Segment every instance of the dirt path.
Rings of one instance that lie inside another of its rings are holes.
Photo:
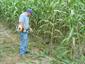
[[[5,27],[5,26],[0,23],[0,43],[4,41],[10,41],[14,42],[18,40],[19,39],[15,38],[19,36],[13,35],[12,31],[11,31]]]
[[[18,44],[19,40],[19,37],[15,34],[11,33],[13,32],[11,31],[5,27],[5,26],[0,23],[0,64],[52,64],[50,63],[52,60],[52,58],[44,54],[45,53],[37,48],[33,48],[35,47],[31,48],[30,52],[32,53],[26,55],[25,57],[21,58],[18,57],[18,53],[19,43]]]

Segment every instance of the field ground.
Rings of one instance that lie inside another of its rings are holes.
[[[52,58],[47,55],[41,50],[37,47],[36,46],[35,42],[31,42],[29,43],[30,53],[25,55],[26,56],[19,58],[21,57],[18,57],[19,43],[19,35],[18,37],[19,34],[12,33],[12,31],[11,31],[6,27],[2,24],[0,22],[0,64],[50,64],[52,60]]]

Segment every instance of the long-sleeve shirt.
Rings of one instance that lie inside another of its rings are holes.
[[[23,24],[24,28],[24,32],[28,29],[30,28],[29,23],[29,17],[25,15],[25,12],[21,14],[19,18],[19,22],[21,22]]]

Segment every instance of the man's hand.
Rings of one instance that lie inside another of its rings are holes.
[[[33,32],[32,28],[30,28],[30,32]]]

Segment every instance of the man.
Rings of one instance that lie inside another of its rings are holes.
[[[28,36],[29,30],[32,31],[32,30],[29,25],[29,18],[32,14],[32,9],[28,9],[28,10],[20,15],[19,20],[19,26],[18,26],[20,33],[20,48],[19,52],[20,56],[26,55],[24,54],[27,52],[28,44]]]

